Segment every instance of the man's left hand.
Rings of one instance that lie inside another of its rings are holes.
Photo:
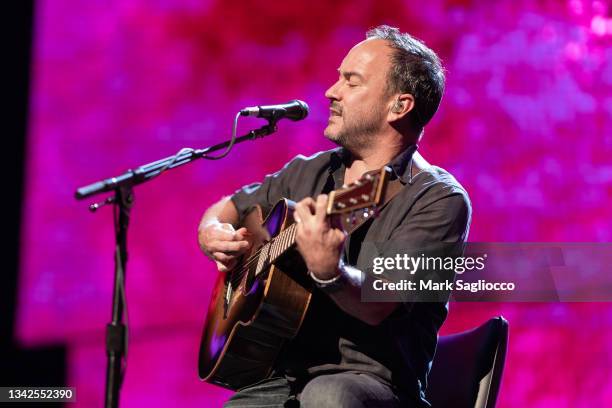
[[[322,280],[331,279],[338,275],[338,265],[347,233],[339,229],[331,227],[326,215],[327,195],[319,195],[316,200],[308,197],[296,204],[294,218],[297,224],[296,241],[298,250],[304,259],[309,270],[316,277]]]

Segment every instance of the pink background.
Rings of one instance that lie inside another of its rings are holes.
[[[229,392],[198,381],[196,369],[197,348],[215,269],[198,251],[195,228],[204,209],[222,196],[277,169],[298,153],[309,154],[332,146],[322,136],[328,113],[324,91],[337,78],[336,70],[347,50],[363,38],[366,29],[382,23],[395,25],[426,41],[444,60],[448,73],[447,92],[438,115],[427,129],[420,151],[432,162],[451,171],[469,191],[475,209],[470,241],[612,241],[612,162],[612,22],[608,1],[491,1],[431,0],[424,2],[355,0],[292,2],[252,1],[236,2],[181,0],[81,1],[37,1],[21,267],[18,327],[18,339],[23,346],[66,342],[69,348],[69,385],[77,388],[77,407],[102,407],[105,364],[103,329],[110,316],[113,238],[110,208],[89,215],[85,203],[72,199],[75,188],[173,153],[183,146],[202,147],[228,138],[234,113],[244,106],[304,99],[312,109],[307,120],[297,123],[281,121],[279,133],[266,139],[237,146],[230,156],[219,162],[201,162],[170,172],[151,183],[138,187],[130,230],[127,286],[131,332],[128,368],[122,396],[122,406],[218,406]],[[612,306],[608,304],[488,304],[453,304],[443,334],[470,328],[501,312],[510,322],[510,346],[499,407],[612,407]],[[256,118],[243,121],[242,130],[261,124]]]

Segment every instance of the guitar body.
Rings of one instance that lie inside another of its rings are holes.
[[[294,248],[288,251],[273,264],[262,266],[263,261],[253,262],[242,277],[232,271],[219,274],[212,296],[202,337],[199,355],[199,376],[202,380],[235,390],[254,383],[268,376],[284,342],[296,335],[305,316],[311,297],[311,287],[305,277],[305,264]],[[252,250],[242,258],[260,259],[264,254],[256,255],[265,251],[265,244],[293,223],[292,202],[282,199],[271,211],[263,224],[259,207],[247,216],[244,225],[252,234]],[[285,273],[284,270],[291,270],[291,274]]]
[[[211,299],[199,351],[199,376],[202,380],[234,390],[253,384],[269,376],[279,353],[285,341],[296,336],[307,312],[312,293],[312,280],[307,276],[305,263],[295,247],[296,226],[293,222],[293,202],[283,198],[272,209],[266,219],[262,221],[261,208],[251,212],[245,219],[244,225],[250,233],[251,249],[231,271],[219,274]],[[365,173],[362,178],[329,194],[326,211],[330,225],[350,233],[376,215],[378,204],[392,196],[387,181],[392,169],[385,167]],[[402,184],[396,180],[395,187]]]

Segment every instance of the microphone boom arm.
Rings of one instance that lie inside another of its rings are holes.
[[[75,195],[78,200],[105,192],[114,191],[114,195],[106,198],[103,202],[90,205],[89,209],[93,212],[102,205],[113,204],[117,210],[113,212],[115,231],[115,267],[112,304],[112,320],[106,327],[106,352],[107,356],[106,381],[104,399],[104,408],[119,408],[120,392],[125,374],[125,368],[124,361],[127,356],[127,326],[124,322],[124,315],[127,309],[125,293],[125,286],[127,259],[127,233],[130,217],[130,211],[134,201],[133,187],[150,180],[165,170],[183,165],[201,158],[213,159],[223,157],[206,157],[210,153],[247,140],[252,140],[272,134],[277,130],[277,118],[267,118],[268,124],[246,134],[212,146],[202,149],[182,151],[175,155],[139,167],[134,170],[128,170],[119,176],[109,178],[78,188]]]
[[[208,154],[225,148],[231,144],[231,139],[209,147],[194,150],[177,155],[171,156],[143,165],[134,170],[130,169],[118,176],[107,178],[97,182],[78,188],[75,194],[75,198],[80,200],[98,194],[141,184],[156,176],[162,171],[181,166],[201,158],[205,158]],[[277,129],[276,123],[278,119],[277,117],[268,118],[268,124],[236,138],[234,144],[265,137],[275,132]]]

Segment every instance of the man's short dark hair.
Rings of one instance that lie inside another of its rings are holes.
[[[412,127],[419,131],[431,120],[438,108],[444,91],[445,83],[444,69],[439,58],[434,51],[429,48],[421,41],[406,33],[401,33],[398,28],[382,25],[369,30],[366,34],[367,39],[373,38],[386,40],[393,50],[392,59],[392,66],[388,74],[387,83],[387,92],[392,93],[409,93],[415,98],[415,106],[410,116]]]

